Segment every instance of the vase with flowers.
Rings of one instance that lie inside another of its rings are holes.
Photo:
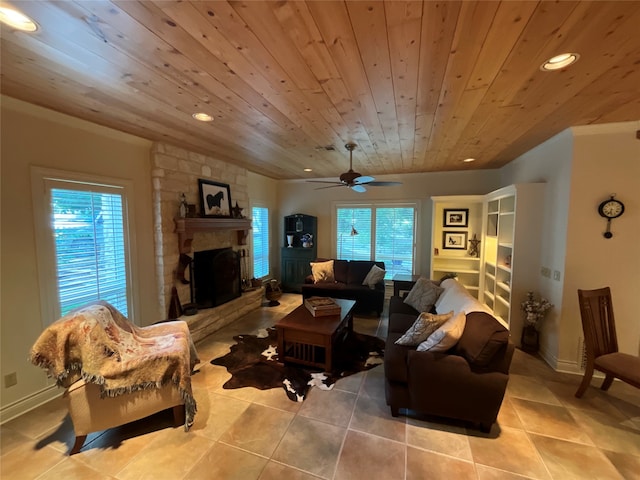
[[[304,234],[303,234],[301,238],[302,242],[302,246],[305,248],[309,248],[313,246],[313,241],[312,243],[313,236],[312,234],[306,233]]]
[[[536,299],[533,292],[529,290],[526,300],[521,303],[521,308],[525,315],[525,324],[522,332],[521,343],[521,348],[525,351],[532,353],[537,352],[539,347],[538,333],[542,322],[548,310],[554,306],[548,300],[541,297]]]

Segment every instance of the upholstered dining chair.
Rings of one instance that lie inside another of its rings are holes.
[[[601,386],[601,390],[608,390],[615,377],[640,389],[640,357],[619,352],[618,348],[611,293],[609,286],[600,289],[588,290],[578,290],[579,303],[586,350],[587,360],[584,377],[575,395],[580,399],[590,384],[595,369],[604,373],[605,378]]]

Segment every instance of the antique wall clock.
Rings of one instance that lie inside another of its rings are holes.
[[[603,217],[607,219],[607,226],[603,236],[608,239],[612,238],[613,234],[611,233],[610,228],[611,220],[620,217],[624,212],[624,204],[620,201],[615,199],[615,194],[612,194],[609,199],[602,201],[598,207],[598,213]]]

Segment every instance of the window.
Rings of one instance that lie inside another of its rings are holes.
[[[125,316],[131,316],[130,279],[126,189],[122,186],[83,182],[44,175],[36,179],[44,188],[40,190],[43,194],[35,198],[38,239],[39,263],[43,265],[40,282],[44,286],[45,324],[50,323],[74,309],[93,301],[103,300],[111,304]]]
[[[336,213],[336,250],[340,259],[355,260],[375,260],[384,262],[386,271],[385,279],[392,279],[394,275],[400,273],[412,275],[414,264],[415,226],[415,205],[406,205],[396,205],[338,206]]]
[[[269,254],[269,210],[265,207],[254,206],[252,209],[252,228],[253,250],[253,276],[256,278],[262,278],[268,276],[270,271]]]

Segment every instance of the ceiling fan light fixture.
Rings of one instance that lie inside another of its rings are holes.
[[[0,9],[0,22],[1,22],[11,27],[21,31],[34,32],[38,29],[38,24],[29,17],[16,9],[2,6]]]
[[[303,171],[306,172],[311,172],[314,170],[310,168],[304,168]]]
[[[473,158],[467,158],[462,161],[465,163],[470,163],[475,161],[477,159]]]
[[[200,112],[192,114],[192,117],[197,120],[203,122],[210,122],[214,120],[214,118],[210,115],[206,113]]]
[[[552,71],[559,70],[568,66],[576,62],[581,56],[577,53],[564,53],[555,56],[547,60],[540,66],[540,70],[545,71]]]

